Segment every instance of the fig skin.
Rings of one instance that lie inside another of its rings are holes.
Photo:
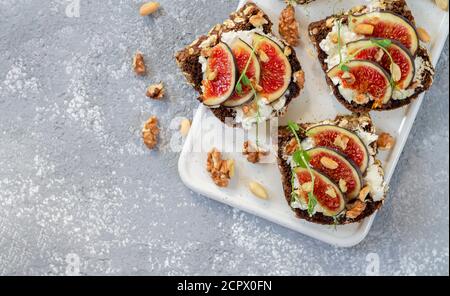
[[[368,20],[372,18],[377,18],[378,20],[396,24],[405,27],[408,31],[411,38],[411,43],[412,43],[408,49],[413,56],[415,56],[419,47],[419,39],[416,27],[407,19],[404,17],[395,13],[387,11],[376,11],[358,15],[351,15],[349,18],[349,25],[352,31],[357,24],[364,23],[364,20]],[[389,36],[372,36],[375,37],[380,37],[383,39],[388,39],[399,40]]]
[[[228,57],[229,57],[232,64],[231,66],[232,76],[230,84],[230,88],[224,95],[214,98],[205,98],[203,93],[202,98],[202,103],[206,105],[207,106],[216,106],[221,104],[230,98],[234,92],[234,88],[236,83],[238,70],[237,68],[235,59],[232,53],[232,51],[228,45],[222,42],[218,42],[220,43],[213,48],[215,48],[219,46],[224,50],[227,52]]]
[[[368,60],[351,60],[344,65],[348,66],[351,70],[352,67],[363,66],[369,67],[376,70],[377,71],[384,76],[387,88],[382,103],[385,104],[392,98],[393,90],[392,86],[390,83],[391,77],[389,73],[378,64],[372,61]],[[340,69],[340,65],[337,65],[328,71],[327,75],[330,78],[336,77],[342,70]]]
[[[277,52],[278,57],[282,59],[285,66],[285,73],[283,74],[284,78],[284,84],[281,88],[276,91],[272,93],[265,93],[264,90],[261,92],[261,96],[266,98],[270,104],[278,100],[285,95],[289,88],[289,86],[292,80],[292,73],[293,75],[292,67],[289,61],[288,57],[286,57],[284,53],[284,49],[276,42],[268,37],[257,33],[255,33],[254,41],[255,43],[255,39],[259,39],[264,41],[256,41],[257,43],[262,42],[267,42],[275,48]],[[264,78],[264,63],[260,63],[261,65],[261,80],[265,79]],[[259,48],[256,48],[256,52],[258,52]]]
[[[408,77],[409,82],[403,85],[401,89],[405,89],[409,87],[414,79],[416,71],[415,64],[415,60],[408,48],[407,48],[401,43],[395,40],[389,40],[393,43],[389,46],[391,47],[393,46],[395,47],[403,53],[409,61],[409,64],[411,68],[410,74],[409,72]],[[349,42],[347,45],[348,50],[351,51],[352,49],[357,50],[359,49],[357,45],[361,45],[360,49],[361,48],[370,43],[371,44],[373,40],[378,41],[386,40],[383,38],[366,38],[368,39],[363,39],[355,41]],[[375,45],[374,44],[372,48],[376,47],[380,48]],[[389,70],[387,69],[383,68],[387,71]],[[366,48],[369,49],[371,48]],[[375,62],[377,61],[372,61]]]
[[[318,202],[324,210],[323,215],[330,217],[336,216],[340,214],[345,208],[346,203],[344,195],[336,184],[329,178],[315,169],[311,168],[312,173],[313,173],[316,180],[316,184],[315,184],[313,192],[318,198]],[[330,209],[319,201],[320,197],[317,196],[316,187],[318,178],[322,181],[333,188],[337,194],[337,198],[339,198],[339,207],[335,210]],[[299,174],[304,174],[309,176],[309,183],[311,180],[310,173],[308,169],[298,167],[294,169],[297,179]]]
[[[231,108],[240,106],[254,99],[254,94],[250,91],[249,93],[237,100],[233,99],[234,95],[236,91],[235,89],[230,98],[225,101],[225,102],[221,104],[225,107]],[[253,49],[251,46],[241,39],[238,39],[235,43],[231,45],[231,49],[233,53],[234,46],[240,47],[244,47],[251,57]],[[255,69],[255,75],[256,83],[260,84],[259,83],[261,74],[261,70],[259,62],[255,55],[252,58]],[[239,69],[238,64],[235,57],[237,72],[237,76],[236,83],[242,73],[239,73]]]
[[[360,149],[364,153],[364,157],[361,165],[356,164],[356,163],[351,156],[352,155],[348,155],[343,151],[337,147],[326,147],[336,150],[345,155],[347,159],[352,160],[362,173],[363,174],[365,173],[369,165],[369,160],[370,156],[368,148],[357,134],[347,129],[333,125],[320,125],[311,128],[307,130],[308,135],[314,139],[314,137],[323,132],[332,131],[350,138],[357,144]]]
[[[321,146],[310,149],[306,152],[313,158],[315,154],[324,154],[330,157],[337,158],[341,162],[349,169],[352,171],[352,175],[355,180],[356,185],[352,192],[348,192],[343,194],[350,200],[356,198],[362,188],[363,181],[363,177],[360,168],[352,161],[354,160],[349,159],[346,155],[339,151],[331,148],[325,147],[319,147]],[[334,178],[328,177],[337,185],[340,179],[336,180]],[[319,168],[314,168],[322,173],[327,174]]]

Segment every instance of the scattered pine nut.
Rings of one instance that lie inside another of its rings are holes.
[[[157,10],[159,9],[160,5],[158,2],[150,2],[143,4],[140,8],[140,15],[143,16],[147,16],[153,13]]]
[[[449,10],[448,9],[449,1],[447,0],[435,0],[436,5],[441,9],[445,11]]]
[[[431,38],[429,34],[424,28],[420,27],[416,29],[420,40],[425,43],[429,43],[431,40]]]
[[[260,184],[256,182],[250,182],[249,184],[249,188],[252,193],[257,197],[261,199],[267,200],[268,199],[268,195],[266,189]]]
[[[182,120],[180,126],[180,132],[183,137],[185,137],[187,136],[189,132],[191,127],[191,123],[190,120],[185,118],[185,119]]]

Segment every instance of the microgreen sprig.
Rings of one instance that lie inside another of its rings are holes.
[[[302,148],[301,141],[298,135],[298,131],[302,130],[300,126],[296,123],[289,120],[288,127],[292,133],[293,133],[298,144],[298,148],[293,154],[292,158],[297,167],[306,168],[310,174],[311,178],[312,186],[313,190],[308,193],[308,213],[311,217],[314,213],[314,211],[317,204],[318,203],[317,198],[314,194],[314,190],[315,178],[314,174],[310,166],[310,157],[308,153]],[[297,198],[297,194],[294,191],[294,186],[292,186],[293,192]],[[292,173],[293,177],[295,175],[295,171],[293,169]],[[294,179],[292,179],[292,184],[294,183]]]

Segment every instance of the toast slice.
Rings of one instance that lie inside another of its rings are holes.
[[[309,25],[309,36],[318,53],[318,58],[321,64],[323,70],[326,74],[326,81],[338,101],[348,109],[354,112],[368,112],[372,110],[380,111],[396,109],[408,105],[422,93],[429,89],[432,85],[435,72],[428,51],[423,45],[419,45],[417,52],[413,56],[416,69],[414,78],[410,85],[401,96],[397,96],[394,100],[394,96],[386,103],[374,106],[373,101],[356,103],[355,100],[350,100],[345,98],[340,91],[338,87],[327,74],[330,68],[327,62],[328,54],[321,46],[321,42],[325,42],[330,35],[336,25],[337,20],[341,18],[343,26],[348,26],[349,15],[360,15],[369,12],[377,11],[384,12],[390,12],[402,17],[408,21],[414,26],[416,25],[414,17],[405,0],[376,0],[371,5],[365,6],[359,6],[341,15],[334,15],[320,21],[314,22]]]
[[[298,218],[306,220],[313,223],[327,225],[336,225],[349,224],[362,221],[365,218],[370,216],[374,213],[383,205],[387,190],[387,186],[384,182],[384,173],[380,162],[375,159],[378,151],[376,131],[369,114],[356,114],[339,116],[335,119],[316,123],[300,124],[300,128],[298,134],[303,148],[307,153],[323,146],[317,146],[311,141],[311,137],[307,135],[307,131],[311,131],[312,128],[327,126],[342,128],[358,136],[366,146],[369,157],[369,164],[367,168],[364,172],[360,171],[361,185],[361,191],[358,190],[351,199],[345,197],[342,211],[337,214],[330,215],[318,210],[311,215],[307,208],[307,202],[303,207],[299,205],[298,200],[293,193],[297,192],[303,188],[302,184],[294,173],[296,166],[293,162],[293,151],[296,149],[297,141],[293,133],[289,127],[279,127],[278,136],[278,164],[282,179],[282,183],[286,200]],[[340,181],[333,181],[334,185],[343,191]],[[333,154],[333,151],[342,155],[337,149],[330,148]],[[321,168],[312,166],[313,170],[317,168],[320,172]],[[331,171],[324,170],[322,174],[326,174]],[[370,190],[366,197],[367,190]],[[338,170],[342,171],[340,167]]]
[[[208,34],[200,37],[188,46],[176,53],[176,61],[187,80],[200,95],[198,99],[201,103],[203,93],[202,86],[202,82],[205,77],[200,60],[205,49],[212,48],[220,42],[223,35],[228,32],[240,32],[256,30],[261,34],[265,34],[273,39],[283,48],[292,69],[291,80],[286,91],[283,96],[284,104],[276,108],[270,113],[270,117],[275,117],[283,114],[293,99],[299,96],[300,92],[303,87],[304,77],[301,66],[294,49],[282,41],[272,35],[272,23],[268,16],[254,3],[249,2],[243,6],[240,10],[231,14],[229,19],[220,24],[216,25]],[[243,106],[233,107],[226,107],[222,105],[218,105],[210,108],[214,115],[221,121],[225,123],[227,118],[232,118],[231,122],[226,123],[236,126],[242,126],[241,122],[236,122],[237,113],[243,114],[242,110]]]

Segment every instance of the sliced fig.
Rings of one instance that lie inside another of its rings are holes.
[[[382,48],[376,44],[381,44],[387,39],[375,38],[364,39],[348,43],[347,46],[349,55],[354,55],[354,59],[363,60],[369,60],[377,63],[383,67],[387,72],[391,72],[392,61],[400,67],[400,76],[396,79],[394,79],[394,75],[391,75],[398,89],[406,89],[411,83],[415,74],[415,66],[413,57],[408,50],[400,42],[393,40],[389,40],[388,44]]]
[[[269,103],[276,101],[284,95],[288,88],[291,81],[292,72],[292,68],[289,61],[285,55],[283,50],[278,43],[265,36],[255,33],[254,36],[253,45],[258,56],[261,68],[261,72],[260,85],[262,89],[259,93],[261,97],[266,98]]]
[[[368,149],[362,140],[354,133],[346,129],[333,125],[319,125],[308,130],[308,134],[313,140],[315,146],[327,147],[341,152],[349,159],[358,166],[363,174],[366,172],[369,164],[369,154]]]
[[[397,40],[407,48],[408,48],[412,55],[415,55],[419,46],[419,40],[417,32],[412,24],[408,20],[401,16],[391,12],[372,12],[356,16],[351,16],[349,20],[349,26],[351,30],[357,33],[362,34],[368,37],[377,37]]]
[[[356,198],[361,190],[362,186],[362,176],[359,168],[350,161],[342,154],[329,148],[323,147],[317,147],[306,151],[310,157],[310,162],[311,166],[330,178],[334,183],[338,184],[341,191],[347,198],[349,200]]]
[[[246,75],[249,80],[254,80],[258,85],[260,80],[260,74],[261,72],[259,63],[257,58],[255,54],[253,54],[253,49],[247,43],[240,39],[237,39],[231,46],[232,53],[233,53],[238,70],[238,76],[239,78],[246,67],[250,57],[253,57],[246,71]],[[233,107],[241,105],[251,100],[254,96],[251,86],[246,85],[242,82],[242,91],[239,93],[235,90],[232,95],[228,100],[223,103],[224,106],[229,107]]]
[[[323,214],[326,216],[336,216],[344,210],[345,206],[345,201],[344,196],[337,185],[327,177],[319,172],[313,169],[311,169],[314,176],[314,184],[313,193],[316,198],[319,206],[323,209]],[[311,174],[308,169],[298,167],[294,170],[300,185],[311,184],[312,181]],[[306,191],[302,189],[299,196],[306,205],[309,199]],[[308,186],[302,186],[303,188]]]
[[[210,106],[220,105],[225,101],[232,96],[236,82],[237,71],[234,58],[231,49],[224,43],[221,42],[211,49],[207,62],[206,72],[204,76],[204,80],[202,82],[202,87],[203,91],[202,100],[203,104]]]
[[[369,100],[375,101],[375,107],[386,103],[391,99],[393,90],[390,80],[391,80],[390,75],[379,65],[371,61],[363,60],[351,60],[343,66],[336,66],[328,72],[328,77],[334,81],[338,77],[340,86],[347,90],[350,90],[352,94],[351,98],[346,97],[346,99],[352,100],[360,104],[367,104]],[[340,93],[345,97],[345,94]]]

